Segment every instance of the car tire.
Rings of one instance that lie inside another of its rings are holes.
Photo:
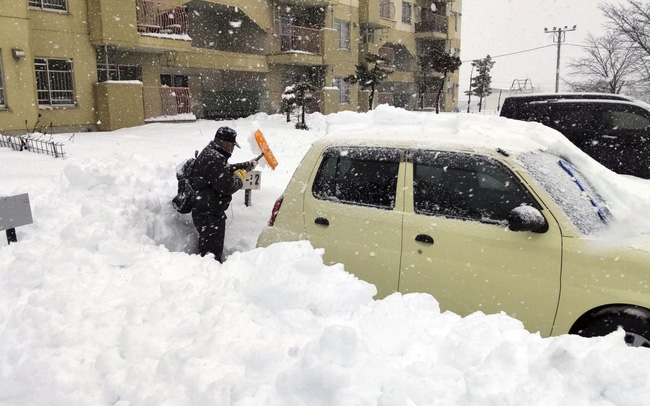
[[[582,326],[575,329],[572,333],[585,337],[589,337],[604,336],[615,331],[620,327],[625,331],[625,341],[627,345],[637,347],[646,347],[650,348],[650,313],[647,309],[631,306],[627,307],[619,307],[600,310],[582,324]]]

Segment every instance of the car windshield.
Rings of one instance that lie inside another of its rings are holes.
[[[591,234],[605,229],[611,220],[611,215],[603,200],[589,181],[575,166],[559,157],[545,152],[538,151],[521,156],[520,158],[528,172],[538,181],[578,229],[585,234]]]

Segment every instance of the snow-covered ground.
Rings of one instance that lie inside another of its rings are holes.
[[[17,228],[18,243],[0,242],[0,405],[193,405],[384,405],[642,405],[650,400],[650,350],[624,346],[621,331],[602,338],[587,339],[574,336],[547,338],[525,331],[520,322],[507,316],[476,313],[464,318],[448,312],[441,313],[435,299],[428,294],[392,295],[381,301],[372,300],[376,288],[346,273],[342,265],[324,266],[320,254],[306,242],[284,243],[256,250],[256,238],[265,225],[273,207],[310,144],[328,133],[407,131],[441,126],[489,138],[495,129],[503,132],[540,134],[535,141],[571,156],[594,174],[620,220],[618,232],[633,234],[648,230],[649,182],[612,174],[579,153],[569,151],[562,139],[532,123],[517,123],[481,115],[416,113],[381,106],[367,114],[309,115],[310,131],[298,131],[281,116],[260,115],[230,122],[159,123],[107,133],[57,134],[52,139],[65,143],[66,160],[0,147],[0,195],[29,194],[35,223]],[[220,125],[230,125],[240,133],[241,150],[236,150],[231,162],[246,161],[259,153],[252,141],[253,130],[261,129],[280,164],[275,171],[262,164],[262,190],[252,192],[252,207],[244,206],[244,192],[237,192],[229,211],[224,264],[195,255],[196,236],[189,216],[175,213],[170,202],[176,190],[175,166],[205,146]]]

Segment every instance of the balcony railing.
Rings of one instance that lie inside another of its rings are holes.
[[[191,113],[192,98],[189,88],[185,87],[161,87],[143,86],[143,95],[145,107],[145,119],[149,119],[161,116],[174,116]]]
[[[433,32],[448,33],[448,21],[447,17],[443,15],[433,14],[428,14],[426,18],[421,21],[415,24],[415,32]]]
[[[171,4],[149,0],[136,0],[137,20],[137,26],[138,32],[145,34],[157,34],[188,35],[188,16],[186,6]]]
[[[394,3],[389,1],[381,0],[380,4],[379,5],[380,9],[379,11],[381,20],[382,19],[388,20],[392,21],[395,21],[395,5]]]
[[[322,43],[323,39],[322,30],[312,28],[290,25],[284,25],[280,27],[281,47],[282,52],[300,51],[318,55],[322,55]]]

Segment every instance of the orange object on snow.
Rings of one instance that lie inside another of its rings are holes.
[[[278,164],[278,163],[272,152],[269,147],[261,131],[258,129],[255,134],[255,139],[268,164],[274,171]]]

